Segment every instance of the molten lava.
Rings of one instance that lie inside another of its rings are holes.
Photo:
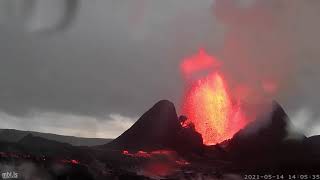
[[[195,130],[201,134],[203,139],[203,143],[207,145],[215,144],[231,138],[235,133],[246,125],[245,119],[241,111],[239,104],[234,104],[230,95],[227,90],[226,82],[225,81],[220,73],[214,71],[192,83],[191,86],[187,92],[183,104],[182,111],[188,118],[184,125],[186,126],[191,123],[194,124]],[[208,68],[203,66],[204,62],[203,57],[209,58],[203,55],[204,52],[200,52],[198,56],[193,56],[193,63],[199,62],[203,68]],[[214,63],[205,63],[211,65]],[[215,58],[211,58],[212,61]],[[182,72],[185,72],[184,68]]]

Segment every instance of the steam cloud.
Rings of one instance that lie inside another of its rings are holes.
[[[262,98],[267,97],[279,100],[289,112],[294,124],[300,126],[307,135],[314,134],[316,130],[310,128],[316,124],[319,117],[319,109],[320,105],[317,93],[320,89],[319,80],[320,52],[318,47],[319,37],[317,33],[320,29],[320,24],[316,22],[320,11],[320,3],[316,1],[282,0],[283,1],[272,0],[268,1],[258,0],[216,0],[212,7],[214,14],[218,21],[225,25],[225,31],[224,42],[220,50],[217,52],[220,58],[224,60],[225,66],[224,71],[229,74],[230,80],[240,96],[247,100],[259,102]],[[238,86],[239,85],[248,85],[249,89]],[[301,110],[304,114],[304,118],[301,118]]]

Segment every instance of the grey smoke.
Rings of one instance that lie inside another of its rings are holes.
[[[320,89],[319,80],[320,53],[318,44],[319,40],[317,33],[320,29],[320,24],[316,22],[319,15],[320,5],[319,1],[301,1],[295,0],[291,1],[281,0],[283,1],[272,0],[268,1],[258,0],[249,1],[225,0],[216,0],[213,6],[213,11],[219,22],[223,23],[226,27],[224,45],[218,54],[224,61],[227,65],[225,71],[229,73],[235,84],[242,82],[249,83],[251,87],[256,88],[256,92],[261,92],[260,83],[265,78],[275,79],[278,85],[278,92],[269,97],[275,98],[282,104],[292,119],[293,123],[308,135],[319,133],[319,99],[318,93]],[[304,117],[299,117],[295,116],[304,110]],[[241,2],[247,3],[245,7],[241,6]],[[251,93],[249,98],[254,97],[255,93]]]

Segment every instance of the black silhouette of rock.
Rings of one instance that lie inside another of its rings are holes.
[[[259,118],[251,123],[234,135],[234,137],[226,143],[226,148],[228,159],[234,162],[234,167],[241,170],[243,168],[252,172],[261,172],[281,170],[284,172],[291,172],[301,170],[310,169],[308,165],[303,163],[308,157],[307,148],[304,144],[305,138],[299,139],[288,139],[289,132],[288,127],[291,123],[288,116],[283,109],[277,102],[272,102],[272,111]],[[306,137],[302,135],[301,137]]]
[[[125,149],[132,150],[138,150],[145,149],[143,150],[153,149],[157,149],[166,147],[170,147],[172,144],[171,140],[179,130],[180,126],[174,104],[169,101],[165,100],[161,100],[145,113],[127,130],[117,138],[108,144],[106,146],[121,150]]]
[[[203,146],[201,136],[197,133],[191,128],[184,128],[181,126],[173,103],[167,100],[161,100],[139,118],[135,124],[117,138],[108,144],[103,147],[110,148],[120,150],[144,150],[167,149],[165,148],[173,149],[180,152],[185,151],[190,151],[197,150]]]
[[[233,156],[240,158],[259,156],[265,156],[265,153],[269,154],[273,152],[276,148],[275,147],[279,146],[284,140],[288,134],[287,130],[287,126],[289,122],[289,118],[281,106],[276,102],[272,102],[272,112],[268,113],[249,124],[243,129],[236,133],[232,139],[228,142],[227,149]]]
[[[312,136],[306,139],[305,140],[304,142],[306,143],[304,144],[310,148],[319,148],[320,150],[320,135],[314,135],[316,136]],[[320,151],[319,152],[320,154]]]
[[[286,128],[288,124],[289,119],[287,115],[281,106],[276,102],[272,102],[272,111],[263,115],[263,117],[261,117],[249,124],[243,129],[236,133],[229,143],[229,148],[233,149],[237,149],[239,151],[254,150],[252,149],[259,148],[257,149],[266,148],[263,146],[268,146],[271,144],[279,144],[286,137],[288,132]]]
[[[304,149],[305,152],[309,154],[310,160],[313,160],[320,161],[320,135],[315,135],[317,136],[312,136],[308,138],[304,139],[303,143]]]
[[[205,147],[203,143],[203,141],[202,137],[200,133],[196,132],[194,125],[191,123],[186,127],[180,128],[180,129],[176,135],[175,137],[176,139],[175,140],[174,149],[175,149],[179,152],[186,155],[187,154],[191,152],[198,154],[202,154]],[[187,117],[183,115],[182,114],[179,118],[179,122],[183,122],[187,120]]]

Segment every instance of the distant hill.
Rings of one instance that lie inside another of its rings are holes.
[[[50,140],[52,140],[64,143],[68,143],[75,146],[93,146],[105,144],[111,141],[113,139],[93,138],[86,138],[70,136],[58,135],[57,134],[45,133],[30,131],[24,131],[12,129],[0,129],[0,141],[11,142],[17,142],[27,135],[30,134]]]

